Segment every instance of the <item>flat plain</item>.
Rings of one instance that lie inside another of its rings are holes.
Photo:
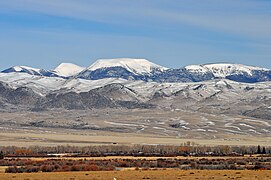
[[[134,179],[132,180],[143,179],[182,179],[186,180],[199,179],[215,179],[219,180],[228,179],[240,179],[247,180],[252,179],[259,180],[257,179],[264,180],[269,180],[271,177],[271,171],[263,170],[264,171],[245,170],[241,171],[237,170],[185,170],[167,169],[161,170],[134,170],[112,171],[102,171],[80,172],[63,172],[41,173],[30,173],[12,174],[0,173],[0,180],[8,180],[12,179],[15,180],[46,180],[87,180],[91,179],[96,180],[111,180],[115,179],[119,180]]]
[[[10,145],[23,146],[39,145],[42,146],[63,145],[67,144],[81,146],[103,144],[169,144],[178,145],[184,142],[191,141],[201,145],[263,145],[267,146],[271,144],[271,138],[268,130],[271,126],[269,120],[250,118],[244,116],[227,114],[215,115],[204,113],[179,110],[165,110],[135,109],[131,110],[123,109],[95,109],[91,110],[56,110],[37,112],[22,111],[18,112],[0,112],[0,144],[6,146]]]

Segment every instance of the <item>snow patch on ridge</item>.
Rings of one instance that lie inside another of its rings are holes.
[[[205,73],[209,72],[209,69],[201,65],[187,65],[189,66],[185,66],[185,69],[192,72],[196,72]]]

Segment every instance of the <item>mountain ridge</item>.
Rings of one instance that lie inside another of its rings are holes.
[[[160,82],[198,82],[215,79],[229,79],[238,82],[254,83],[258,82],[269,81],[271,80],[271,70],[255,66],[249,66],[241,64],[229,63],[213,63],[194,65],[190,65],[179,68],[167,68],[156,64],[144,59],[120,58],[115,59],[100,59],[96,61],[91,65],[86,68],[70,63],[61,63],[58,67],[53,70],[45,70],[28,67],[24,68],[24,66],[15,66],[2,71],[2,73],[9,73],[13,72],[18,73],[27,73],[32,75],[52,77],[73,78],[78,78],[92,80],[96,80],[106,78],[120,78],[124,79]]]

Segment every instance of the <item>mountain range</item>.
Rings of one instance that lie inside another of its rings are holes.
[[[239,82],[251,83],[269,81],[271,80],[271,70],[263,68],[238,64],[223,63],[199,65],[191,65],[176,69],[163,67],[153,63],[145,59],[137,59],[122,58],[118,59],[104,59],[98,60],[87,68],[69,63],[63,63],[61,64],[53,70],[48,70],[40,69],[24,66],[13,66],[0,72],[5,73],[26,73],[32,75],[51,77],[59,77],[67,79],[74,78],[78,78],[90,80],[95,80],[107,78],[118,78],[130,80],[136,80],[160,82],[198,82],[215,79],[227,79]]]
[[[47,70],[39,69],[23,66],[15,66],[2,71],[0,74],[0,111],[41,111],[58,108],[67,109],[119,108],[136,109],[134,108],[147,109],[161,109],[199,111],[199,112],[215,114],[234,114],[266,119],[271,119],[271,70],[263,68],[238,64],[222,63],[198,65],[191,65],[175,69],[163,67],[144,59],[134,59],[125,58],[121,59],[98,60],[88,67],[82,67],[69,63],[63,63],[53,70]]]

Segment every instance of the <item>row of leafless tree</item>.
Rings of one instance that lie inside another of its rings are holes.
[[[137,156],[176,156],[180,155],[207,156],[207,155],[214,156],[220,156],[229,155],[234,156],[248,154],[271,154],[271,147],[251,146],[229,146],[225,145],[213,146],[204,146],[195,144],[195,143],[188,142],[179,146],[173,145],[114,145],[116,144],[108,145],[97,145],[81,147],[82,146],[74,146],[66,145],[46,147],[40,146],[23,147],[9,146],[0,146],[0,159],[4,156],[44,156],[61,154],[65,154],[68,156],[102,156],[117,155],[124,156],[128,155]]]

